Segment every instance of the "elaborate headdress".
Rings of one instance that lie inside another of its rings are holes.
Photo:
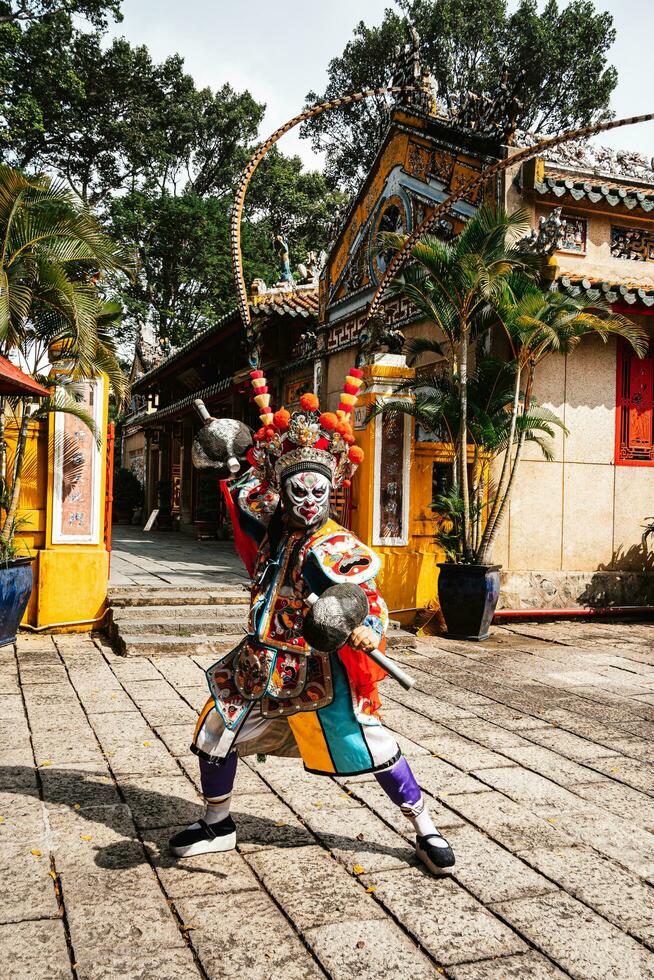
[[[284,477],[306,469],[324,473],[335,487],[347,486],[357,466],[363,459],[363,451],[355,445],[351,417],[363,379],[361,370],[352,368],[347,376],[336,412],[321,412],[317,395],[309,393],[300,396],[300,410],[292,414],[283,407],[273,414],[270,403],[271,398],[263,371],[255,370],[251,372],[254,400],[259,407],[262,426],[254,435],[254,447],[249,452],[248,458],[261,478],[278,489]]]

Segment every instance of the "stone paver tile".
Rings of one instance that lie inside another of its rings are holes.
[[[479,718],[459,719],[449,720],[446,727],[457,733],[486,748],[503,753],[506,746],[514,745],[526,747],[530,744],[516,732],[508,730],[487,720]]]
[[[242,977],[248,980],[270,980],[277,977],[293,980],[324,980],[324,975],[297,935],[267,895],[260,891],[243,893],[239,902],[226,901],[225,895],[206,895],[178,900],[175,904],[184,924],[192,927],[189,937],[207,975],[215,980]]]
[[[13,792],[5,790],[4,786],[0,796],[0,816],[4,819],[0,820],[0,845],[7,843],[16,843],[24,845],[27,853],[33,847],[39,847],[39,843],[42,839],[45,832],[44,814],[43,805],[34,791],[31,796],[19,787]]]
[[[468,824],[446,830],[446,836],[455,853],[456,863],[453,877],[484,904],[540,894],[555,890],[556,886],[508,851]]]
[[[645,884],[637,876],[586,847],[575,847],[556,850],[545,849],[526,853],[524,857],[531,865],[549,877],[568,893],[591,907],[615,925],[642,940],[651,943],[654,938],[654,889]]]
[[[585,766],[565,758],[553,751],[541,746],[532,745],[526,748],[507,746],[504,753],[514,762],[519,764],[526,769],[532,770],[566,788],[571,788],[576,784],[596,781],[600,782],[604,781],[604,776]]]
[[[637,790],[641,790],[648,793],[654,793],[654,767],[651,763],[637,761],[620,755],[593,761],[594,768],[608,776]]]
[[[195,789],[181,773],[176,776],[162,776],[134,775],[119,777],[118,781],[137,828],[144,829],[167,827],[178,824],[186,825],[195,821],[203,815],[204,808]]]
[[[393,732],[394,737],[403,755],[411,759],[418,757],[428,756],[430,751],[425,744],[419,744],[411,739],[397,732]],[[421,742],[427,741],[424,738]]]
[[[59,664],[27,665],[21,668],[20,673],[20,679],[21,685],[30,686],[46,686],[54,684],[62,684],[66,683],[68,679],[65,667],[60,662]]]
[[[267,891],[275,900],[301,933],[311,928],[349,920],[387,918],[382,909],[364,889],[329,853],[316,845],[289,850],[272,848],[248,855],[247,860]]]
[[[307,942],[332,980],[376,980],[407,976],[426,978],[436,978],[443,975],[391,920],[375,919],[325,925],[308,931],[306,935]]]
[[[448,798],[448,805],[494,839],[515,853],[540,847],[559,847],[571,844],[571,839],[558,824],[554,826],[524,807],[496,792],[490,791],[485,794],[454,795]]]
[[[581,980],[603,980],[609,976],[612,980],[643,980],[654,976],[654,956],[634,940],[564,892],[560,892],[533,898],[526,898],[493,906],[502,917],[572,976]]]
[[[168,682],[161,678],[154,680],[135,680],[123,681],[123,685],[128,694],[135,702],[139,706],[143,703],[149,701],[161,702],[171,700],[175,700],[176,696],[175,691]]]
[[[449,969],[448,973],[452,980],[565,980],[568,975],[562,972],[544,957],[534,951],[523,954],[510,956],[481,962],[455,966]]]
[[[614,754],[611,749],[557,728],[546,730],[533,730],[526,734],[529,740],[548,748],[560,755],[578,762],[595,762],[600,759]]]
[[[122,867],[126,862],[132,866],[138,859],[138,850],[125,849],[125,845],[136,843],[142,856],[143,850],[138,840],[133,821],[127,807],[122,805],[113,807],[102,806],[85,808],[78,811],[58,809],[50,811],[48,818],[51,831],[51,845],[55,855],[58,870],[64,871],[73,866],[93,867],[97,866],[112,867],[116,863]]]
[[[77,763],[90,763],[101,767],[104,761],[95,736],[87,724],[85,728],[74,729],[67,732],[48,732],[41,734],[33,730],[33,750],[37,763],[41,766],[47,759],[52,765]]]
[[[488,768],[493,768],[509,764],[503,756],[455,733],[444,730],[442,734],[422,740],[422,744],[432,753],[439,757],[468,772]]]
[[[318,837],[323,845],[331,851],[337,859],[351,871],[354,867],[362,869],[360,873],[410,867],[416,863],[414,848],[366,807],[362,806],[357,809],[343,810],[317,810],[307,816],[306,823]]]
[[[635,825],[654,833],[654,801],[651,797],[628,786],[609,780],[604,780],[600,782],[572,787],[575,793],[583,798],[608,810]]]
[[[505,729],[519,732],[548,727],[548,722],[542,717],[526,714],[502,704],[492,703],[488,705],[477,705],[474,709],[474,714]]]
[[[4,790],[19,790],[36,795],[37,777],[31,745],[23,745],[19,748],[9,747],[5,748],[0,743],[0,787]]]
[[[495,789],[501,792],[516,802],[528,805],[534,804],[538,806],[548,807],[571,808],[579,805],[579,798],[572,793],[542,776],[517,767],[509,768],[487,769],[478,772],[479,778]]]
[[[240,795],[234,802],[232,813],[237,829],[237,839],[240,849],[245,853],[272,846],[293,847],[314,843],[312,837],[301,824],[288,806],[271,793],[266,794]]]
[[[234,790],[234,796],[260,794],[269,792],[269,788],[260,774],[254,771],[247,765],[245,760],[241,760],[238,765]],[[198,769],[197,758],[193,757],[195,763],[196,769]],[[265,771],[265,767],[261,771]]]
[[[199,666],[189,657],[171,657],[160,659],[157,663],[157,669],[170,684],[175,688],[197,685],[206,685],[205,675]]]
[[[30,853],[31,849],[22,844],[2,844],[0,848],[0,893],[5,897],[0,904],[0,922],[18,922],[22,920],[59,917],[59,911],[52,879],[50,875],[50,863],[47,849],[36,855]]]
[[[487,791],[487,786],[478,779],[471,775],[461,771],[442,759],[432,755],[428,758],[412,760],[411,765],[412,770],[422,789],[434,797],[446,799],[451,794],[475,793]],[[502,759],[499,764],[505,764]]]
[[[403,705],[415,712],[424,715],[427,719],[439,722],[449,718],[475,717],[473,713],[468,707],[462,707],[448,700],[449,692],[441,698],[418,690],[414,688],[407,692],[395,685],[383,690],[383,705],[390,709],[398,705]]]
[[[114,782],[105,766],[95,766],[87,764],[69,764],[67,765],[55,765],[40,770],[40,777],[42,782],[44,802],[48,808],[64,805],[76,809],[103,806],[116,806],[122,802],[117,792]]]
[[[184,723],[182,724],[175,724],[153,725],[158,735],[162,740],[166,746],[168,750],[174,757],[187,756],[191,755],[190,745],[193,732],[193,726]],[[197,757],[194,757],[196,764],[197,769]]]
[[[293,767],[294,760],[285,760],[287,764],[287,773],[282,769],[267,769],[267,762],[259,770],[262,776],[299,816],[304,819],[316,809],[346,809],[360,806],[340,785],[327,778],[305,773],[301,768]]]
[[[24,725],[24,710],[22,698],[20,694],[0,694],[0,723],[4,726],[7,722],[16,723],[23,727]],[[0,729],[1,735],[4,729]]]
[[[79,706],[77,693],[67,680],[63,683],[39,686],[35,685],[29,685],[23,688],[23,694],[29,710],[41,707],[47,707],[54,714],[63,715],[67,710],[76,711]]]
[[[418,867],[402,871],[392,871],[367,875],[363,880],[370,887],[375,887],[375,898],[383,904],[432,957],[444,965],[519,952],[527,949],[525,943],[455,882],[446,878],[434,878]]]
[[[188,947],[160,950],[152,947],[144,953],[139,945],[137,957],[132,949],[120,955],[115,955],[110,952],[102,959],[93,958],[92,952],[82,954],[78,959],[76,970],[78,980],[148,980],[191,980],[201,977],[191,951]]]
[[[83,908],[88,905],[113,903],[124,906],[127,913],[137,910],[140,903],[144,907],[155,907],[161,904],[161,888],[154,872],[147,861],[143,846],[137,841],[122,841],[98,856],[101,863],[64,865],[65,869],[61,877],[61,884],[66,909]],[[138,910],[135,915],[138,922]]]
[[[654,876],[654,834],[633,826],[608,811],[589,805],[570,812],[552,812],[549,817],[556,822],[556,826],[573,838],[591,847],[642,877],[650,878]]]
[[[654,746],[650,738],[639,738],[635,736],[629,736],[614,740],[613,746],[617,752],[629,757],[651,763],[654,762]]]
[[[3,977],[7,980],[71,980],[72,974],[63,924],[60,920],[24,921],[18,924],[0,925],[0,945],[2,949],[3,967]]]
[[[85,954],[95,959],[103,953],[110,955],[131,953],[147,962],[147,949],[166,949],[185,946],[185,942],[172,913],[160,891],[157,898],[149,895],[131,898],[110,892],[101,900],[90,900],[80,905],[74,902],[66,909],[72,945],[77,957]],[[64,878],[64,901],[66,887]]]
[[[145,657],[123,657],[116,660],[112,663],[112,669],[115,675],[122,684],[152,680],[161,681],[162,676],[156,667]]]
[[[197,711],[186,704],[185,700],[173,694],[174,699],[158,701],[145,701],[140,704],[140,710],[149,725],[154,727],[163,726],[173,726],[186,725],[191,735],[197,721]]]
[[[399,807],[393,803],[376,782],[364,783],[352,788],[353,797],[364,802],[373,812],[392,827],[399,834],[412,842],[415,840],[415,831],[410,823],[403,815]],[[440,830],[462,825],[463,821],[459,816],[435,800],[428,800],[430,815]]]
[[[177,826],[148,831],[146,845],[150,858],[167,896],[172,899],[201,896],[211,894],[223,894],[232,897],[242,892],[259,890],[260,886],[245,860],[237,851],[201,855],[187,858],[177,858],[170,853],[168,847],[169,838],[183,828]],[[285,848],[284,854],[293,853]]]
[[[19,694],[20,688],[17,671],[14,666],[6,667],[0,667],[0,695],[11,694]]]
[[[440,730],[441,726],[431,719],[408,708],[397,706],[390,706],[386,703],[381,714],[382,721],[387,728],[395,733],[401,734],[418,742],[423,738],[436,734]]]
[[[559,707],[548,709],[545,713],[546,718],[564,730],[589,740],[619,751],[615,744],[617,740],[625,737],[625,731],[594,718],[590,718],[578,712]]]
[[[94,688],[90,690],[78,691],[79,698],[84,708],[88,714],[129,712],[134,710],[134,704],[124,690],[118,688],[110,689]]]

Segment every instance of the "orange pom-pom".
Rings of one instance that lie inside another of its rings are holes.
[[[289,424],[291,416],[289,411],[284,408],[277,411],[273,416],[273,424],[277,430],[284,432],[289,428]]]
[[[275,429],[270,426],[267,426],[265,430],[265,437],[268,439],[272,439],[275,435]]]
[[[320,415],[319,422],[321,427],[327,431],[331,431],[336,429],[339,420],[335,413],[331,412],[325,412]]]
[[[348,457],[351,462],[356,465],[360,464],[364,458],[364,452],[360,447],[356,446],[351,446],[348,453]]]
[[[351,429],[349,429],[343,433],[342,437],[346,444],[352,445],[355,441],[355,436]]]
[[[266,431],[263,425],[254,435],[254,439],[257,441],[261,441],[265,439],[266,435]]]
[[[342,482],[342,487],[347,488],[351,487],[351,481],[348,479],[344,479]]]
[[[300,406],[303,411],[308,412],[316,411],[319,407],[319,401],[316,395],[312,393],[305,393],[299,398]]]

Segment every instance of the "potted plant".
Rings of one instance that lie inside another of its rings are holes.
[[[647,349],[644,330],[599,303],[588,309],[582,301],[541,288],[542,260],[519,246],[528,225],[526,214],[483,206],[451,243],[427,234],[413,246],[409,264],[393,285],[393,291],[406,297],[433,326],[438,338],[417,338],[406,345],[412,359],[428,353],[441,361],[436,371],[422,372],[399,387],[414,394],[414,399],[383,402],[374,410],[411,413],[428,431],[444,432],[453,449],[452,486],[432,503],[439,522],[437,534],[447,560],[439,564],[438,594],[449,637],[460,639],[486,639],[499,596],[501,566],[493,563],[493,550],[508,509],[525,441],[536,440],[547,458],[547,440],[562,423],[554,414],[536,405],[532,392],[537,365],[552,352],[570,353],[585,333],[596,333],[604,339],[612,332],[625,336],[639,353]],[[509,353],[500,361],[483,357],[483,350],[504,346]],[[384,246],[401,247],[405,236],[383,235]],[[476,364],[473,374],[469,373],[469,362]]]
[[[43,176],[28,178],[19,171],[0,164],[0,354],[26,367],[29,381],[39,389],[36,401],[32,389],[0,392],[0,646],[13,640],[31,593],[31,560],[19,536],[27,523],[20,513],[21,482],[26,462],[29,426],[58,411],[73,415],[90,428],[99,443],[100,436],[91,417],[80,407],[76,386],[79,380],[103,372],[108,378],[119,405],[127,396],[128,384],[117,360],[112,332],[121,314],[117,304],[105,302],[98,288],[99,278],[108,271],[128,268],[123,256],[84,205],[60,184]],[[74,458],[74,446],[63,449]],[[50,372],[59,364],[66,372]]]
[[[113,493],[113,519],[116,524],[130,524],[135,510],[143,503],[143,489],[139,480],[130,469],[122,467],[117,470],[114,476]]]

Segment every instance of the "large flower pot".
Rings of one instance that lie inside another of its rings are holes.
[[[441,610],[447,626],[447,636],[452,639],[483,640],[489,636],[491,622],[498,602],[500,589],[500,565],[484,565],[439,563],[438,593]]]
[[[31,594],[33,585],[32,568],[33,557],[26,557],[12,560],[7,563],[0,563],[0,648],[15,641],[18,628]]]

